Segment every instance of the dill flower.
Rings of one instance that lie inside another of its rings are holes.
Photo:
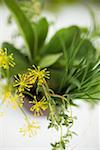
[[[40,86],[46,83],[46,80],[44,79],[49,79],[50,77],[49,70],[48,72],[46,68],[42,70],[41,70],[39,65],[37,68],[33,65],[33,68],[35,69],[29,69],[29,74],[34,77],[35,82],[37,79],[38,81],[38,85]]]
[[[10,104],[12,104],[12,107],[14,110],[18,107],[22,107],[24,103],[24,95],[22,93],[18,95],[18,94],[15,93],[14,96],[13,94],[9,101]]]
[[[45,79],[49,79],[49,72],[45,70],[48,70],[46,69],[40,70],[40,69],[39,65],[37,68],[34,66],[33,65],[34,69],[28,69],[28,72],[21,75],[22,74],[18,74],[18,76],[15,76],[15,80],[14,87],[18,87],[18,92],[20,93],[26,91],[24,90],[28,90],[29,92],[30,88],[32,88],[35,82],[38,81],[38,85],[40,86],[44,84],[46,81]]]
[[[44,97],[39,101],[37,101],[36,96],[34,96],[34,100],[32,101],[30,101],[28,102],[34,105],[30,108],[30,111],[34,112],[34,116],[38,116],[43,115],[43,111],[44,111],[48,108],[48,104],[45,97]]]
[[[23,128],[20,128],[19,132],[22,133],[23,136],[29,135],[27,136],[32,137],[35,133],[36,135],[36,129],[39,129],[39,126],[35,124],[37,123],[34,121],[30,122],[28,120]]]
[[[15,63],[14,62],[13,54],[7,55],[7,49],[0,49],[0,67],[5,69],[9,69],[10,65],[12,67],[14,67]]]
[[[2,86],[2,88],[0,92],[0,98],[2,99],[2,103],[6,103],[8,105],[6,106],[11,105],[13,109],[15,109],[19,106],[20,107],[22,107],[24,102],[24,95],[22,93],[18,94],[13,91],[12,86],[7,85],[3,85],[5,86]]]
[[[2,100],[2,102],[4,102],[8,100],[12,97],[12,90],[11,86],[5,85],[3,87],[2,85],[0,92],[0,96]]]
[[[16,75],[15,78],[16,79],[15,82],[14,87],[18,87],[18,92],[21,93],[19,92],[24,92],[25,88],[26,90],[30,90],[30,89],[33,85],[35,81],[34,81],[33,77],[26,73],[27,74],[21,74],[23,75],[19,74],[18,73],[18,78]]]

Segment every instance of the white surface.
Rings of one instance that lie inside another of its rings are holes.
[[[47,128],[48,124],[46,118],[39,118],[38,121],[42,128],[38,131],[37,135],[32,138],[25,138],[19,134],[18,129],[23,126],[24,122],[23,116],[19,110],[14,111],[10,108],[5,108],[5,105],[2,109],[6,110],[6,113],[4,117],[0,118],[0,150],[50,150],[50,142],[53,142],[57,135],[56,131],[52,129],[48,130]],[[77,134],[78,132],[78,136],[74,136],[70,144],[70,150],[100,150],[100,106],[96,106],[94,109],[90,108],[86,103],[77,102],[80,104],[80,108],[73,108],[73,114],[78,117],[78,118],[75,123],[73,131],[74,130]],[[51,27],[49,37],[53,34],[54,30],[54,29],[58,29],[64,26],[72,25],[73,24],[86,25],[91,26],[91,21],[88,13],[85,8],[80,6],[78,6],[73,7],[73,6],[62,10],[56,17],[52,16],[52,14],[45,12],[47,13],[45,13],[49,20],[54,20],[55,22],[54,26]],[[5,18],[7,15],[7,11],[6,13],[5,8],[0,9],[0,43],[5,40],[8,41],[12,41],[11,34],[12,30],[15,30],[16,28],[14,25],[11,29],[11,27],[7,27],[5,22]],[[31,117],[33,119],[34,119],[32,115]],[[16,44],[19,45],[19,43]]]
[[[38,122],[41,127],[35,136],[31,138],[21,136],[19,132],[18,133],[19,128],[23,126],[24,122],[23,115],[19,110],[15,111],[9,108],[6,108],[6,113],[4,117],[0,118],[0,148],[3,148],[0,150],[6,149],[8,150],[8,148],[12,150],[16,148],[16,149],[20,150],[25,149],[34,148],[34,149],[38,148],[40,150],[44,149],[45,150],[50,150],[50,142],[54,142],[58,135],[55,130],[51,129],[47,130],[48,123],[46,119],[47,118],[41,117],[42,118],[38,119]],[[70,146],[71,150],[98,150],[100,149],[99,145],[100,141],[99,142],[100,122],[99,117],[100,111],[100,107],[98,106],[97,105],[94,109],[90,108],[89,107],[89,106],[83,103],[81,103],[79,109],[75,108],[73,110],[73,115],[77,116],[78,117],[76,121],[75,122],[73,130],[77,133],[78,133],[78,136],[74,136],[70,144]],[[31,116],[32,119],[35,119],[33,118],[35,117]]]

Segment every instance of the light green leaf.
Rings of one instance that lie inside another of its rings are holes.
[[[39,64],[41,68],[48,67],[54,64],[62,55],[62,53],[58,53],[56,54],[50,54],[44,57],[43,58],[40,62]]]
[[[5,3],[9,9],[12,13],[12,14],[15,18],[19,28],[22,34],[26,45],[28,49],[28,53],[27,51],[29,57],[32,57],[34,52],[34,48],[35,44],[34,45],[35,41],[35,36],[34,31],[32,25],[28,19],[20,8],[15,0],[4,0]]]

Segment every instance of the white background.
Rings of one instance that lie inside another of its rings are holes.
[[[48,122],[45,117],[39,117],[38,121],[41,127],[35,136],[31,138],[21,136],[19,132],[18,133],[19,128],[23,126],[24,123],[23,114],[18,110],[15,111],[10,108],[6,108],[4,105],[0,111],[5,111],[5,115],[4,116],[0,118],[0,150],[50,150],[50,143],[55,141],[54,140],[57,138],[57,134],[55,130],[51,129],[47,130]],[[75,122],[73,130],[77,133],[78,133],[78,136],[74,136],[70,144],[70,150],[100,150],[100,106],[98,105],[93,108],[86,103],[79,101],[76,102],[81,106],[78,108],[73,108],[73,115],[78,117],[76,121]],[[74,5],[76,6],[63,7],[59,13],[54,15],[48,12],[44,12],[43,14],[47,17],[49,21],[55,21],[54,25],[50,28],[50,32],[48,37],[50,38],[54,31],[62,27],[71,25],[75,24],[87,26],[91,27],[91,18],[86,8],[80,5]],[[6,25],[6,19],[8,12],[3,6],[1,9],[0,7],[0,45],[4,40],[7,41],[13,41],[18,46],[20,45],[21,41],[22,40],[17,40],[17,44],[15,40],[11,38],[11,33],[16,30],[16,26],[14,25],[11,27]],[[100,15],[99,8],[95,10],[98,14],[99,17]],[[32,119],[34,119],[32,115],[29,114]]]

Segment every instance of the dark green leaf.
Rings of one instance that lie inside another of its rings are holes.
[[[77,54],[77,58],[79,58],[79,59],[83,57],[85,58],[92,59],[95,55],[96,50],[92,44],[88,39],[84,39],[82,44],[81,45]]]
[[[34,48],[35,44],[34,45],[35,41],[35,36],[33,28],[30,22],[23,12],[20,8],[15,0],[4,0],[5,3],[12,13],[12,14],[15,18],[20,30],[21,30],[21,32],[25,41],[27,47],[29,51],[27,52],[29,57],[33,57],[32,56],[34,52]]]
[[[36,25],[37,34],[38,38],[38,48],[40,49],[44,43],[45,40],[48,32],[48,23],[46,19],[45,18],[41,18],[43,19],[40,19],[38,23]]]

